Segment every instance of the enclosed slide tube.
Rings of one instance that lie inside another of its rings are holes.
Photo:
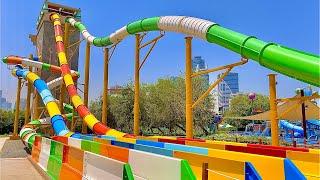
[[[61,73],[61,68],[58,66],[53,65],[41,62],[39,62],[37,57],[34,57],[32,60],[27,58],[16,56],[7,56],[2,59],[3,62],[8,65],[20,65],[30,67],[34,67],[42,70],[49,71],[53,73]],[[60,85],[63,80],[63,78],[61,77],[57,77],[59,78],[54,79],[47,83],[48,89],[52,89]],[[73,111],[73,107],[71,105],[64,103],[63,106],[65,111],[71,112]],[[71,70],[71,74],[73,78],[74,79],[78,79],[80,75],[79,74],[77,71]]]
[[[6,56],[8,57],[4,57],[2,60],[5,64],[12,65],[16,65],[18,64],[23,66],[34,67],[42,70],[49,71],[53,73],[61,73],[61,68],[58,66],[53,65],[41,62],[39,62],[37,57],[35,57],[32,59],[30,59],[18,56]],[[71,70],[72,77],[77,78],[79,77],[79,73],[77,71]]]
[[[68,130],[65,121],[59,109],[55,99],[52,95],[46,84],[43,80],[39,78],[39,76],[34,73],[24,69],[21,66],[17,65],[15,69],[12,70],[12,74],[17,77],[26,79],[29,83],[33,84],[33,85],[39,94],[48,111],[53,129],[55,133],[56,134],[60,136],[66,136],[71,137],[69,136],[78,135]],[[19,134],[22,140],[28,144],[30,148],[31,147],[34,141],[37,134],[31,127],[29,126],[33,124],[29,124],[25,126],[24,126],[20,132]],[[39,123],[45,123],[46,119],[44,119]]]
[[[297,136],[302,137],[304,133],[303,130],[304,129],[300,126],[295,125],[289,122],[284,120],[280,120],[279,123],[280,128],[282,128],[286,130],[292,130],[294,132],[294,136]],[[299,134],[296,134],[297,133]]]
[[[53,22],[54,26],[54,30],[56,43],[56,49],[61,70],[63,79],[69,96],[70,96],[72,103],[79,115],[85,122],[92,131],[96,134],[101,135],[105,135],[117,137],[131,137],[131,135],[110,128],[106,126],[96,119],[96,118],[89,110],[84,104],[81,98],[78,94],[77,92],[77,88],[75,87],[74,82],[72,78],[70,68],[65,54],[65,50],[62,36],[63,36],[61,25],[60,18],[58,14],[54,13],[50,17]]]
[[[253,36],[244,35],[222,27],[216,23],[205,20],[192,17],[182,16],[163,16],[157,17],[147,18],[130,23],[106,37],[95,37],[90,34],[81,22],[77,22],[74,18],[70,17],[65,20],[80,31],[87,41],[96,46],[108,46],[119,42],[129,35],[141,32],[162,30],[163,31],[170,31],[182,33],[203,39],[211,43],[215,43],[239,54],[243,57],[257,61],[260,65],[285,75],[316,86],[320,87],[320,73],[319,69],[320,63],[320,59],[318,55],[314,55],[282,46],[275,43],[267,43],[260,40]]]
[[[262,65],[279,72],[306,82],[315,85],[319,86],[318,78],[319,74],[316,68],[319,64],[319,57],[280,46],[273,43],[266,43],[250,36],[246,36],[221,27],[215,23],[209,21],[191,17],[179,16],[166,16],[162,17],[155,17],[145,19],[131,23],[108,36],[103,38],[98,38],[93,36],[86,30],[85,26],[71,17],[65,19],[82,33],[86,40],[96,46],[109,46],[119,42],[129,35],[134,34],[139,32],[161,30],[179,32],[201,38],[209,42],[218,44],[240,54],[241,56],[253,59],[257,61]],[[75,108],[80,116],[94,133],[98,134],[102,134],[119,137],[128,135],[124,133],[111,129],[104,125],[96,119],[84,104],[78,94],[73,81],[70,75],[70,69],[65,55],[61,24],[59,15],[55,13],[50,16],[53,22],[56,41],[56,45],[58,56],[63,78],[69,95]],[[303,69],[301,64],[304,64]]]

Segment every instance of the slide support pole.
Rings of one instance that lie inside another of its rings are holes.
[[[306,119],[305,105],[305,101],[303,101],[301,105],[302,119],[302,124],[304,136],[304,144],[306,145],[307,136],[307,132]],[[301,89],[300,94],[303,99],[304,96],[304,91],[305,90]]]
[[[271,130],[272,146],[279,146],[278,127],[278,115],[277,108],[276,89],[276,74],[269,74],[269,94],[270,112]]]
[[[17,136],[18,138],[18,127],[19,121],[20,105],[20,99],[21,89],[22,79],[20,78],[18,78],[17,85],[16,101],[15,114],[14,125],[14,129],[12,137],[12,139],[16,139]]]
[[[31,97],[32,85],[33,84],[29,83],[27,85],[27,95],[26,102],[25,117],[24,125],[28,124],[30,121],[30,105]],[[33,55],[31,53],[29,57],[31,59],[33,59]],[[29,71],[32,72],[32,67],[29,67]]]
[[[84,91],[84,104],[87,108],[88,106],[88,102],[89,86],[89,74],[90,68],[89,70],[90,64],[90,48],[91,46],[89,42],[86,43],[86,47],[85,64],[85,75],[84,80],[85,78]],[[83,134],[87,134],[87,126],[84,120],[83,119],[82,128],[82,132]]]
[[[140,80],[140,75],[139,71],[140,65],[140,38],[140,34],[136,34],[135,37],[136,44],[135,45],[135,65],[134,84],[134,135],[138,136],[140,131],[140,118],[139,120],[140,112],[140,90],[139,86]]]
[[[40,119],[40,97],[36,90],[34,89],[33,95],[34,93],[33,108],[33,115],[32,119]]]
[[[192,107],[193,103],[192,94],[192,59],[191,61],[192,53],[192,37],[187,37],[185,38],[186,48],[186,65],[185,80],[186,90],[185,88],[186,94],[186,110],[185,108],[186,114],[186,138],[193,138],[193,116]]]
[[[76,128],[77,124],[76,109],[74,109],[72,113],[73,113],[73,114],[71,122],[71,126],[70,127],[71,131],[73,131],[74,132]],[[78,79],[75,79],[74,82],[76,87],[77,87],[77,83]]]
[[[102,116],[102,123],[106,125],[107,124],[108,102],[108,75],[109,57],[109,48],[104,48],[104,78],[103,95],[103,99]]]

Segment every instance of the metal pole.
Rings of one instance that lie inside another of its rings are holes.
[[[40,115],[40,105],[39,96],[38,92],[34,89],[34,92],[33,93],[35,97],[34,96],[33,105],[33,114],[32,118],[35,119],[39,119]]]
[[[140,65],[140,34],[136,34],[135,37],[136,42],[135,51],[135,65],[134,84],[134,135],[139,135],[140,129],[140,121],[139,117],[140,105],[139,107],[140,89],[139,87],[140,79],[139,69]]]
[[[20,104],[20,100],[21,88],[21,84],[22,80],[19,78],[18,77],[17,87],[16,102],[15,116],[14,125],[13,137],[17,137],[18,135],[18,128],[19,120]]]
[[[40,117],[41,110],[40,109],[40,96],[38,92],[34,89],[33,94],[34,94],[33,105],[33,114],[32,118],[35,119],[39,119]],[[41,76],[41,69],[37,68],[36,70],[38,75]],[[42,62],[42,57],[39,57],[39,61]]]
[[[89,70],[90,64],[90,46],[91,46],[89,42],[86,43],[86,48],[85,65],[85,75],[84,80],[85,78],[84,91],[84,102],[85,106],[89,107],[88,106],[88,102],[89,86],[89,72],[90,68]],[[82,133],[87,134],[87,126],[85,122],[86,121],[83,121],[82,126]]]
[[[104,80],[103,95],[103,99],[102,116],[102,123],[106,125],[107,124],[107,120],[108,104],[108,72],[109,54],[109,50],[110,49],[106,48],[104,50]]]
[[[304,143],[306,144],[307,137],[307,133],[306,120],[305,104],[305,101],[303,101],[301,106],[302,118],[302,124],[304,136]],[[302,98],[303,96],[304,98],[304,91],[302,88],[300,92]]]
[[[74,109],[72,113],[73,113],[72,119],[71,122],[71,131],[75,131],[76,127],[77,123],[76,125],[77,120],[76,115],[76,109]],[[77,78],[74,82],[76,87],[77,87],[77,83],[78,79]]]
[[[271,127],[271,131],[272,145],[275,146],[279,146],[278,127],[278,114],[277,109],[276,90],[276,75],[274,74],[269,74],[269,93],[270,113]]]
[[[186,42],[186,65],[185,80],[186,90],[185,88],[186,94],[186,118],[186,138],[193,138],[193,116],[192,107],[193,103],[192,94],[192,77],[191,79],[192,73],[192,62],[191,58],[192,54],[192,37],[187,37],[185,38]]]
[[[31,96],[32,88],[32,84],[28,82],[27,87],[27,91],[26,106],[25,115],[25,119],[24,123],[25,125],[30,122],[30,106]],[[31,53],[29,57],[32,61],[33,58],[33,56]],[[29,71],[32,72],[32,67],[29,67]]]
[[[203,163],[202,166],[202,180],[208,180],[208,163]]]

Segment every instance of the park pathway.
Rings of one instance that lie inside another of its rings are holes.
[[[24,150],[23,148],[25,147],[20,140],[8,140],[8,138],[0,138],[0,180],[42,180],[43,178],[40,174],[34,167],[31,163],[27,158],[27,154]]]

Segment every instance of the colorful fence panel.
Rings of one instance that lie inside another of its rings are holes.
[[[65,143],[69,143],[77,146],[81,145],[82,140],[78,140],[71,138],[63,138],[55,137],[54,140],[49,139],[42,137],[36,137],[35,141],[35,145],[32,151],[32,158],[47,174],[51,179],[67,179],[65,180],[74,179],[117,179],[134,180],[130,165],[124,162],[119,161],[99,155],[90,152],[84,151],[76,147],[69,146]],[[95,142],[89,143],[85,141],[83,147],[88,148],[88,143],[90,151],[92,146],[97,146]],[[102,144],[103,146],[108,144]]]

